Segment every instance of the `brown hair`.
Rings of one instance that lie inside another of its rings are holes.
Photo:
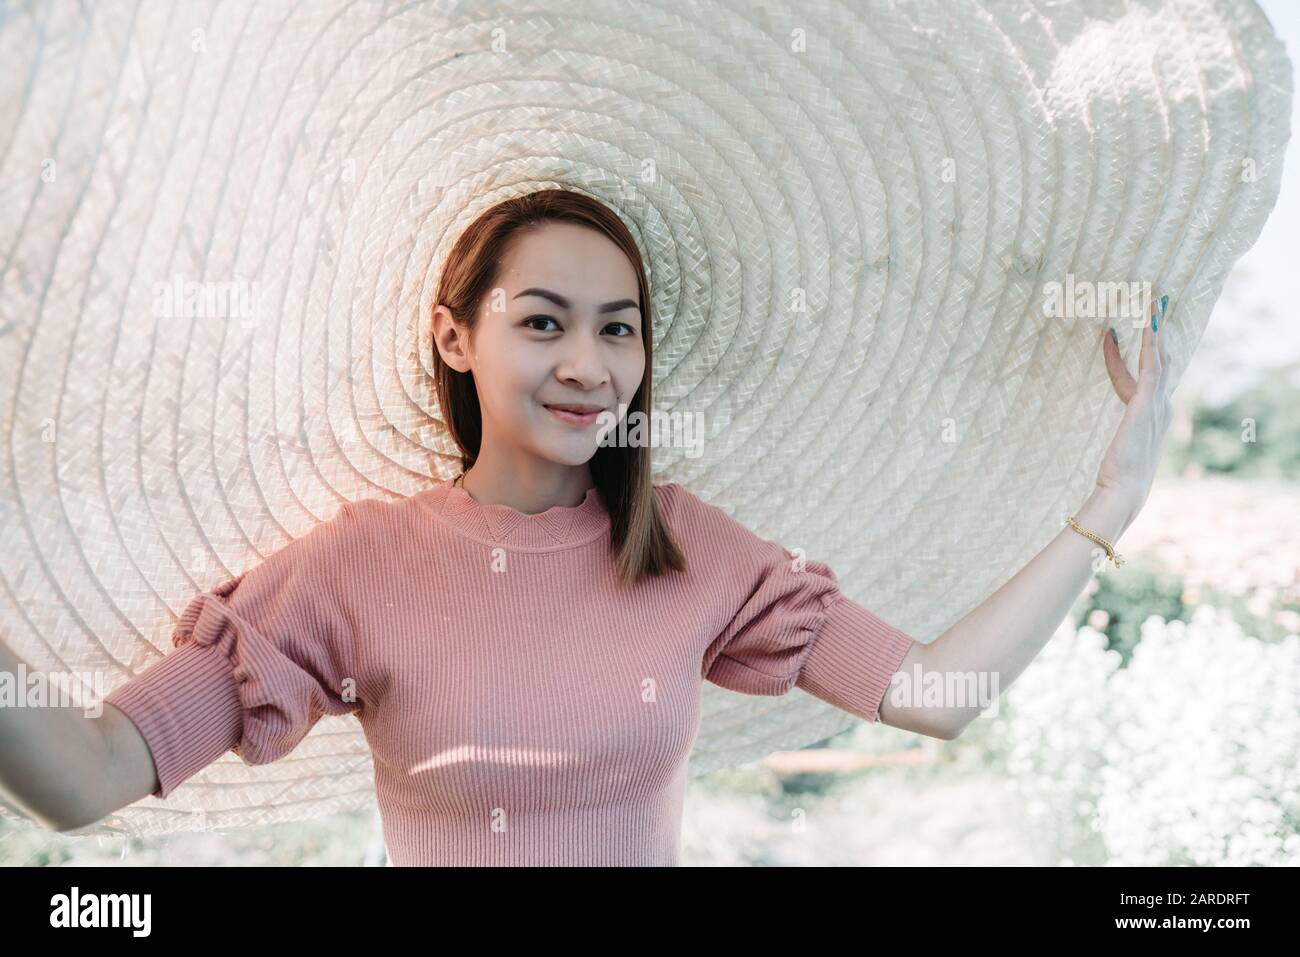
[[[652,321],[649,289],[636,240],[615,212],[596,199],[569,189],[545,189],[508,199],[484,211],[460,234],[444,263],[436,298],[472,336],[482,301],[496,282],[497,265],[511,239],[523,231],[542,227],[549,221],[567,221],[597,230],[620,247],[634,267],[638,281],[646,371],[626,413],[650,411],[652,388]],[[603,445],[598,447],[588,467],[611,520],[611,546],[618,554],[618,577],[625,586],[671,569],[684,570],[687,565],[658,507],[651,482],[649,445]],[[463,469],[468,470],[479,454],[482,432],[481,411],[472,372],[462,373],[446,365],[435,345],[432,351],[435,382],[439,403],[453,439],[461,449]]]

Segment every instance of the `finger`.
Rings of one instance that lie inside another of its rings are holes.
[[[1106,330],[1103,334],[1103,352],[1106,368],[1112,383],[1120,399],[1127,405],[1136,390],[1136,382],[1128,370],[1119,349],[1110,331]]]
[[[1139,360],[1139,366],[1137,390],[1153,391],[1157,384],[1160,374],[1160,361],[1157,352],[1156,338],[1158,334],[1153,328],[1152,320],[1158,312],[1158,300],[1153,299],[1147,321],[1144,325]]]

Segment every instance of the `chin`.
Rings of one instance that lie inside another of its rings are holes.
[[[589,442],[580,446],[574,445],[566,446],[558,443],[542,451],[542,457],[557,464],[568,466],[579,466],[587,464],[594,457],[596,450],[595,444]]]
[[[558,430],[545,428],[533,433],[533,452],[539,457],[556,464],[568,466],[581,466],[592,460],[598,448],[594,433],[590,435],[576,432],[565,433],[562,425]]]

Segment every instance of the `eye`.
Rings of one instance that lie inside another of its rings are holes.
[[[613,326],[615,327],[620,326],[627,330],[626,334],[617,336],[618,337],[623,337],[635,335],[636,333],[635,329],[626,323],[617,322],[615,323],[610,323],[608,327]]]
[[[536,315],[529,317],[522,322],[525,324],[531,323],[538,320],[544,321],[557,322],[552,317],[544,315]],[[537,329],[537,331],[553,331],[546,329]],[[529,327],[533,329],[538,327]]]

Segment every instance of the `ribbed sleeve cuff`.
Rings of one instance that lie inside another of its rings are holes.
[[[177,786],[239,743],[242,727],[241,704],[231,662],[218,646],[189,643],[173,650],[131,680],[106,695],[104,701],[118,707],[140,731],[151,753],[159,783],[152,796],[166,798]]]
[[[894,676],[915,640],[910,635],[887,623],[858,603],[842,596],[827,609],[828,619],[816,639],[802,666],[796,686],[826,702],[872,722],[879,721],[880,706]]]

